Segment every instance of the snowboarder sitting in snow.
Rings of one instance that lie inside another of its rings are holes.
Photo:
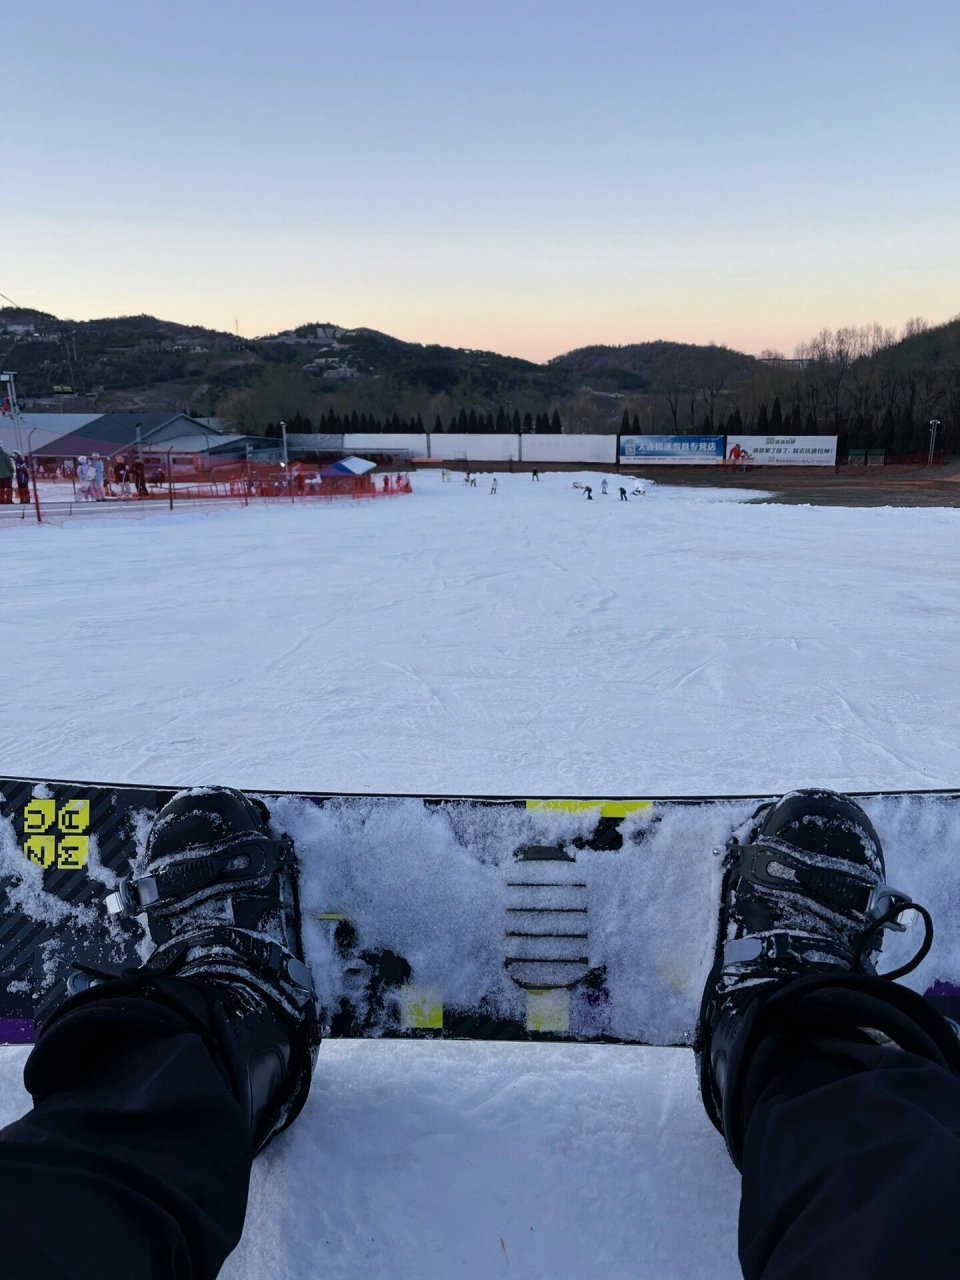
[[[145,915],[155,949],[146,963],[117,977],[81,972],[71,982],[72,995],[44,1023],[23,1074],[35,1108],[1,1132],[0,1198],[12,1228],[4,1237],[4,1275],[14,1280],[63,1274],[88,1280],[214,1277],[241,1236],[252,1158],[297,1117],[307,1097],[319,1042],[318,1006],[300,938],[297,858],[290,842],[271,833],[263,806],[227,788],[178,793],[158,814],[147,840],[143,867],[111,895],[113,910]],[[703,991],[695,1051],[703,1103],[742,1175],[739,1251],[746,1280],[779,1277],[956,1277],[958,1256],[954,1213],[960,1190],[960,1051],[954,1005],[893,984],[925,956],[932,931],[929,913],[886,884],[882,845],[865,811],[849,797],[807,789],[760,808],[744,844],[732,840],[725,857],[715,961]],[[882,931],[896,926],[909,908],[924,918],[924,942],[911,964],[878,977]],[[56,1205],[56,1230],[50,1230],[49,1205]]]

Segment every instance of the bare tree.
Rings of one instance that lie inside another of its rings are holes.
[[[660,393],[666,401],[671,415],[674,435],[678,432],[678,408],[682,392],[682,388],[672,385],[668,387],[661,387]]]

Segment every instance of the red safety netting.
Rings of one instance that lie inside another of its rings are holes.
[[[207,456],[151,456],[145,453],[143,458],[29,458],[8,485],[0,485],[0,514],[40,520],[145,502],[174,506],[206,500],[237,501],[247,504],[264,501],[321,501],[378,499],[411,494],[412,487],[407,473],[371,471],[362,475],[338,472],[335,467],[295,461],[286,465],[211,458]]]

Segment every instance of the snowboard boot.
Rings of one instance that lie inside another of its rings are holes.
[[[256,1152],[297,1116],[307,1097],[320,1040],[319,1014],[312,978],[302,952],[296,853],[289,837],[270,835],[266,807],[229,788],[182,790],[162,808],[149,832],[141,874],[124,877],[106,902],[109,913],[117,915],[143,914],[155,949],[141,969],[124,974],[128,989],[173,1006],[200,1030],[217,1051],[238,1100],[246,1109]],[[89,976],[77,974],[69,985],[73,993],[93,985]]]
[[[716,959],[703,991],[696,1046],[701,1095],[709,1117],[724,1136],[737,1167],[751,1108],[770,1079],[815,1036],[830,1036],[860,1044],[886,1040],[960,1071],[960,1050],[953,1028],[921,996],[890,981],[913,969],[928,952],[933,933],[929,912],[886,884],[883,852],[876,831],[861,807],[848,797],[820,789],[796,791],[757,811],[748,843],[731,842],[725,855]],[[908,964],[881,977],[875,972],[884,929],[902,930],[901,917],[912,909],[924,920],[925,934],[919,951]]]

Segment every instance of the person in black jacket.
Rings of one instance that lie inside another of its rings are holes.
[[[13,498],[13,480],[15,471],[14,464],[10,457],[0,444],[0,504],[12,504]]]
[[[18,452],[14,452],[15,475],[19,502],[24,505],[30,503],[30,493],[29,489],[30,477],[30,471],[28,461]]]

